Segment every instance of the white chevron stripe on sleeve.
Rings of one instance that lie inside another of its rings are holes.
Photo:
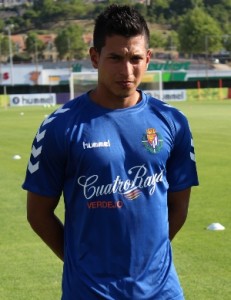
[[[38,142],[44,138],[46,131],[47,130],[42,131],[41,134],[38,130],[36,137],[37,142]]]
[[[195,162],[195,154],[191,152],[190,151],[190,156],[191,160]]]
[[[39,162],[35,163],[37,164],[32,164],[30,160],[28,166],[29,173],[30,172],[32,174],[38,170],[39,168]]]
[[[67,109],[61,108],[60,108],[53,114],[58,114],[63,113],[69,110],[71,109],[69,108],[65,108]]]
[[[35,158],[40,155],[42,150],[42,146],[41,146],[38,148],[37,148],[33,145],[31,154],[32,154],[34,158]]]
[[[42,125],[43,126],[53,121],[56,117],[53,117],[45,119]]]

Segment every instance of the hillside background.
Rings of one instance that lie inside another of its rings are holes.
[[[36,0],[32,2],[19,2],[6,1],[0,4],[0,60],[5,61],[9,60],[9,47],[8,38],[12,36],[20,36],[24,44],[20,46],[19,42],[12,40],[12,48],[14,60],[22,61],[45,60],[57,61],[58,60],[70,60],[83,59],[87,57],[87,50],[92,41],[92,32],[95,17],[110,3],[127,4],[132,5],[141,12],[148,22],[151,32],[151,47],[158,53],[162,51],[169,53],[172,59],[179,54],[188,57],[201,57],[208,59],[219,56],[224,63],[230,61],[231,43],[231,0],[180,0],[112,1],[89,1],[73,0],[69,1],[63,0]],[[41,38],[45,35],[50,35],[49,39]],[[47,51],[49,55],[43,54]]]

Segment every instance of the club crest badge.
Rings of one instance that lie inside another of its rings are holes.
[[[163,140],[160,134],[153,128],[149,128],[146,130],[146,134],[143,135],[142,142],[143,145],[149,152],[154,153],[158,153],[161,149],[163,145]]]

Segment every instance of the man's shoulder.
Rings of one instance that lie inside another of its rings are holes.
[[[80,109],[82,105],[83,107],[86,99],[86,94],[83,94],[79,96],[73,99],[72,99],[67,102],[57,110],[59,114],[59,110],[61,111],[62,109],[69,112],[69,114],[73,113],[77,110],[75,109]]]
[[[80,96],[71,100],[70,100],[53,112],[48,118],[55,118],[59,120],[67,118],[71,118],[72,115],[77,115],[75,114],[81,113],[81,108],[84,106],[85,94],[84,94]]]
[[[80,108],[83,106],[84,100],[84,95],[69,101],[63,105],[61,106],[49,115],[42,123],[40,127],[40,131],[45,130],[51,134],[65,132],[70,123],[77,119],[76,116],[81,114],[82,109]]]
[[[165,118],[173,120],[182,120],[186,119],[186,117],[181,110],[159,99],[149,96],[148,98],[148,102],[151,107],[158,113],[165,117]]]

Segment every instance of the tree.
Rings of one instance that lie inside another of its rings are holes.
[[[26,50],[28,54],[32,54],[34,60],[37,60],[39,54],[39,56],[41,55],[43,50],[44,50],[44,43],[40,40],[38,38],[37,34],[34,32],[29,32],[27,36],[26,43]]]
[[[74,58],[75,59],[81,59],[85,57],[86,51],[86,44],[84,43],[83,36],[83,30],[77,25],[71,25],[67,27],[60,31],[55,40],[55,44],[61,60],[62,59],[67,56],[70,60]]]
[[[192,1],[192,5],[195,9],[195,7],[203,7],[204,5],[204,1],[202,0],[192,0],[191,3]]]
[[[167,40],[167,38],[162,31],[153,31],[150,36],[150,47],[153,48],[165,48]]]
[[[171,30],[167,37],[166,48],[168,50],[172,50],[170,51],[177,50],[179,47],[179,39],[178,34],[177,32],[172,30],[172,32]]]
[[[0,35],[0,61],[2,61],[2,58],[3,56],[6,57],[9,55],[9,41],[8,37],[4,35]]]
[[[231,35],[224,35],[223,38],[223,43],[225,50],[230,52],[230,58],[231,56]]]
[[[159,19],[162,23],[169,17],[170,12],[169,11],[169,6],[171,2],[171,0],[157,0],[153,1],[150,1],[150,5],[147,6],[147,15],[149,20],[152,21],[152,22],[157,20],[159,23]]]
[[[4,30],[4,25],[5,25],[3,20],[1,18],[0,21],[0,32]]]
[[[170,4],[169,8],[173,13],[174,11],[174,15],[178,16],[183,14],[187,12],[188,10],[192,9],[195,3],[195,1],[191,0],[181,0],[179,4],[179,0],[173,0],[169,2],[171,3]]]
[[[216,20],[215,20],[202,9],[198,7],[194,8],[196,9],[191,10],[183,17],[182,22],[178,30],[180,46],[180,50],[186,53],[190,54],[213,53],[221,48],[222,32]]]
[[[230,6],[225,6],[225,5],[220,3],[208,8],[208,11],[211,16],[218,21],[218,22],[223,29],[224,31],[228,32],[229,29],[230,31],[231,13],[230,15],[231,7],[231,0],[230,2]]]

